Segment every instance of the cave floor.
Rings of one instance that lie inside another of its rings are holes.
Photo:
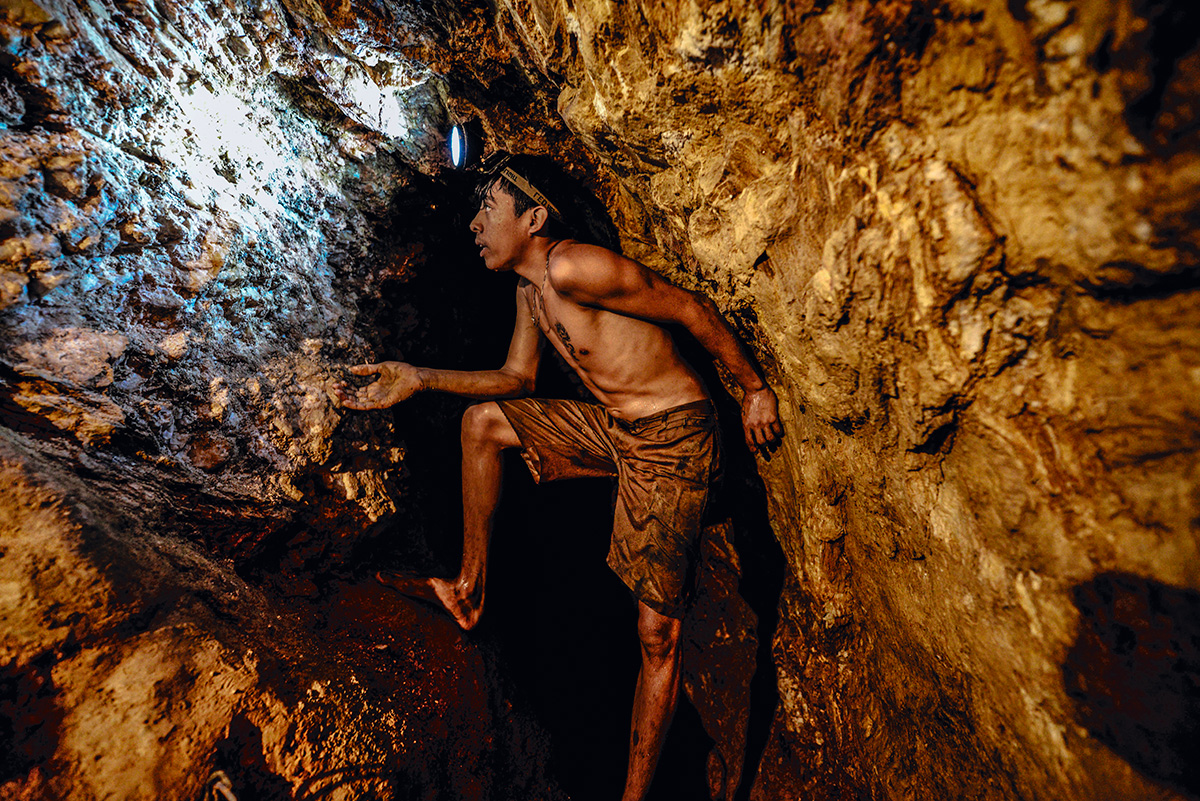
[[[375,698],[374,707],[390,706],[403,718],[402,739],[382,764],[358,765],[329,764],[328,770],[301,787],[295,798],[326,797],[338,790],[363,798],[567,798],[545,771],[550,749],[546,735],[512,697],[512,688],[498,668],[497,649],[488,636],[464,633],[448,615],[428,604],[407,598],[367,578],[355,581],[336,580],[326,584],[319,600],[289,599],[284,602],[297,633],[305,642],[301,664],[280,663],[278,669],[303,676],[309,687],[348,682]],[[246,776],[245,784],[260,798],[270,776]],[[236,761],[244,767],[260,763],[255,754],[241,753]],[[267,678],[276,687],[295,685],[286,675]],[[364,729],[372,727],[369,720],[359,722]]]

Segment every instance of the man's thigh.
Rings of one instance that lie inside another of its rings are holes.
[[[718,464],[719,442],[715,415],[709,406],[694,404],[672,410],[628,439],[617,440],[622,452],[613,537],[607,562],[637,598],[667,617],[682,617],[689,603],[698,541],[713,476]]]
[[[536,482],[576,477],[611,477],[617,475],[616,456],[610,437],[611,419],[600,405],[568,400],[523,398],[495,402],[515,432],[524,459]]]

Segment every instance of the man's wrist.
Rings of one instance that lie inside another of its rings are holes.
[[[416,368],[416,386],[413,393],[430,390],[430,383],[433,377],[431,371],[426,368]]]

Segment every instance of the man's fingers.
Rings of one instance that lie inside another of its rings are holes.
[[[766,448],[772,444],[773,438],[768,430],[764,429],[760,429],[757,433],[758,443],[759,447]]]
[[[777,447],[783,436],[783,427],[778,415],[777,401],[774,394],[768,387],[762,391],[747,395],[743,402],[743,419],[745,436],[748,448],[753,452],[760,453],[769,458],[770,453]]]
[[[755,425],[747,425],[744,430],[745,440],[748,449],[753,453],[762,453],[767,454],[775,448],[781,440],[783,435],[782,426],[777,421],[770,423],[763,423]]]
[[[374,374],[379,372],[381,368],[381,365],[373,363],[366,364],[356,365],[349,368],[349,372],[362,376]]]
[[[343,407],[355,410],[370,410],[378,407],[372,403],[371,396],[362,389],[347,391],[346,385],[334,386],[334,392]]]
[[[383,408],[379,403],[368,400],[358,400],[351,398],[342,403],[346,407],[355,410],[365,411]]]

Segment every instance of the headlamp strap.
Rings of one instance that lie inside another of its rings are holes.
[[[538,204],[544,206],[552,216],[563,222],[563,217],[559,211],[544,194],[531,185],[526,179],[510,167],[504,166],[500,171],[501,176],[510,182]]]

